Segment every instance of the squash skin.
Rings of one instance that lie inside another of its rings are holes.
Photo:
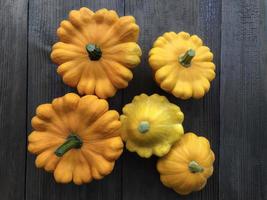
[[[132,102],[124,106],[123,113],[120,117],[122,123],[121,132],[123,140],[126,142],[126,147],[129,151],[137,153],[140,157],[149,158],[153,154],[160,157],[166,154],[170,149],[174,142],[178,140],[184,132],[182,124],[184,117],[183,113],[178,106],[169,102],[166,97],[155,94],[148,96],[146,94],[142,94],[138,96],[135,96]]]
[[[160,179],[163,184],[167,187],[171,188],[181,195],[185,195],[195,191],[198,191],[205,187],[208,178],[212,175],[213,171],[213,165],[215,158],[214,154],[210,147],[209,141],[203,137],[199,137],[193,133],[187,133],[174,145],[167,155],[159,159],[157,165],[157,169],[160,174]],[[204,169],[202,172],[192,173],[188,166],[191,161],[197,162]]]
[[[137,43],[139,32],[139,27],[135,22],[135,18],[131,16],[127,16],[119,17],[117,13],[113,10],[101,9],[95,12],[84,7],[79,10],[74,10],[70,11],[68,20],[63,20],[57,30],[57,34],[60,41],[53,45],[51,54],[51,58],[53,62],[59,65],[57,69],[58,74],[62,77],[64,83],[72,87],[76,87],[80,95],[89,94],[95,94],[101,98],[106,98],[114,96],[117,90],[128,86],[128,83],[133,77],[131,69],[140,63],[141,50]],[[91,60],[86,48],[87,44],[96,44],[102,50],[102,57],[98,60]]]
[[[81,97],[73,93],[69,93],[62,97],[57,98],[50,104],[43,104],[37,107],[36,114],[32,119],[32,126],[34,130],[28,137],[28,151],[37,155],[35,162],[37,168],[43,168],[49,172],[53,172],[56,182],[63,183],[68,183],[72,181],[78,185],[92,181],[94,179],[101,179],[112,171],[116,160],[121,154],[123,150],[123,143],[119,131],[121,124],[119,120],[119,114],[113,110],[108,110],[108,104],[106,100],[99,99],[93,95],[88,95]],[[74,148],[66,152],[62,157],[58,157],[55,153],[56,149],[65,142],[70,133],[75,133],[82,139],[83,143],[80,149]]]
[[[149,63],[152,69],[153,69],[154,77],[158,85],[165,91],[173,94],[175,97],[183,99],[188,99],[192,97],[197,99],[201,98],[209,91],[210,87],[210,83],[215,77],[215,64],[212,62],[213,58],[213,54],[207,46],[203,46],[203,42],[198,36],[194,35],[190,36],[188,33],[184,32],[177,33],[171,32],[168,32],[159,37],[158,37],[154,43],[152,48],[149,53]],[[179,61],[179,57],[186,53],[189,49],[195,50],[195,55],[191,61],[190,66],[183,66]]]

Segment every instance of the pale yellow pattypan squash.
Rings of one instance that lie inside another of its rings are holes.
[[[120,117],[122,124],[121,132],[123,140],[126,142],[126,147],[129,151],[133,152],[137,152],[139,156],[147,158],[153,154],[158,156],[162,156],[169,152],[170,149],[174,142],[178,140],[184,132],[182,124],[184,118],[183,114],[178,106],[169,102],[166,97],[155,94],[149,96],[145,94],[141,94],[140,96],[136,96],[130,104],[125,105],[123,109],[123,113]]]

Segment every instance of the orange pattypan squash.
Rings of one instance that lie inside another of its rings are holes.
[[[183,195],[188,194],[194,191],[198,191],[202,189],[206,184],[208,178],[212,175],[213,171],[213,163],[215,159],[214,153],[210,148],[209,141],[203,137],[199,137],[192,133],[188,133],[183,135],[181,139],[172,147],[168,154],[167,154],[159,160],[157,164],[157,168],[160,174],[160,179],[164,185],[173,189],[178,193]]]
[[[213,59],[213,55],[207,46],[203,46],[203,42],[198,36],[194,35],[190,36],[188,33],[182,32],[177,34],[173,32],[168,32],[161,36],[154,42],[153,48],[149,51],[149,62],[154,72],[156,82],[159,84],[162,89],[173,94],[173,95],[182,99],[195,98],[199,98],[203,97],[205,93],[209,91],[210,87],[210,83],[215,77],[215,65],[212,61]]]
[[[54,99],[51,104],[44,104],[37,107],[36,115],[32,120],[32,126],[34,130],[28,137],[29,144],[27,149],[32,153],[38,155],[36,159],[35,163],[38,168],[43,168],[47,171],[54,172],[55,181],[62,183],[67,183],[72,181],[76,184],[81,184],[89,182],[93,179],[100,179],[112,172],[115,161],[121,154],[123,150],[123,143],[120,137],[119,130],[121,126],[119,119],[119,115],[115,110],[108,111],[108,104],[106,100],[102,100],[93,95],[87,95],[81,98],[77,95],[73,93],[69,93],[62,97]]]
[[[57,71],[63,78],[64,83],[72,87],[77,87],[78,91],[81,95],[86,94],[95,94],[101,98],[107,98],[115,95],[117,89],[128,87],[128,82],[132,79],[133,75],[130,69],[140,63],[141,50],[137,43],[139,32],[139,27],[135,22],[135,18],[131,16],[127,16],[119,17],[116,12],[112,10],[102,9],[94,12],[87,8],[82,8],[79,10],[72,10],[69,15],[69,19],[61,22],[60,27],[56,30],[60,41],[55,44],[52,48],[51,58],[55,63],[59,65]]]

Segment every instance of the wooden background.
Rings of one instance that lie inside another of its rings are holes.
[[[189,200],[267,200],[267,55],[267,0],[85,0],[0,0],[0,65],[1,69],[0,84],[0,200],[72,200],[76,199],[85,200]],[[160,183],[158,174],[155,168],[157,158],[147,159],[141,159],[135,154],[125,151],[111,174],[102,180],[81,186],[56,184],[51,174],[35,168],[34,161],[35,157],[26,152],[27,140],[27,135],[31,131],[30,120],[33,116],[38,105],[75,90],[64,85],[56,72],[56,67],[49,58],[52,44],[58,41],[55,32],[61,20],[65,19],[71,9],[77,9],[85,5],[94,10],[104,7],[115,10],[121,15],[134,15],[141,29],[139,43],[143,52],[142,64],[134,70],[134,78],[127,89],[119,91],[115,97],[109,100],[111,107],[116,109],[120,112],[123,105],[131,101],[134,96],[143,92],[151,94],[156,92],[167,96],[171,102],[178,104],[185,114],[185,131],[193,131],[208,138],[216,155],[215,170],[214,174],[203,191],[186,196],[180,196]],[[185,31],[199,35],[214,53],[217,75],[208,94],[202,100],[191,100],[183,101],[165,93],[156,86],[147,63],[147,56],[153,41],[165,31]]]

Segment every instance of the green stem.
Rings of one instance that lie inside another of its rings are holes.
[[[74,134],[70,134],[66,140],[61,146],[56,149],[55,153],[58,157],[62,157],[65,153],[74,148],[78,149],[79,147],[80,149],[83,143],[81,139],[76,135]]]
[[[89,58],[93,61],[99,60],[101,58],[102,54],[102,53],[101,49],[94,44],[87,44],[86,47],[87,53],[88,51]]]
[[[189,170],[193,173],[203,172],[204,170],[205,169],[201,166],[195,161],[191,161],[188,166]]]
[[[195,50],[191,49],[189,49],[185,54],[179,57],[179,60],[180,64],[181,64],[185,67],[189,67],[191,64],[191,62],[193,58],[195,55]]]
[[[139,132],[142,133],[147,133],[145,132],[149,131],[150,125],[148,121],[141,121],[138,127]]]

